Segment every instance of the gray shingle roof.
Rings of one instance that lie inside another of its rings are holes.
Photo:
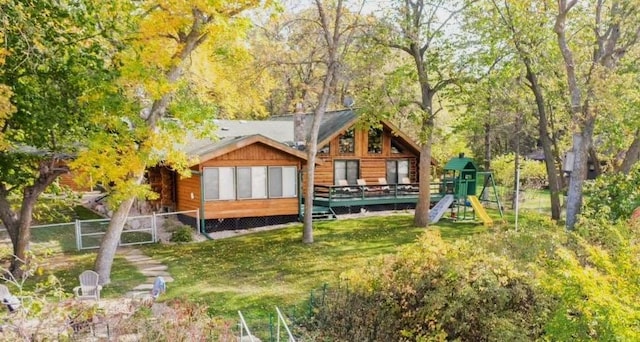
[[[281,142],[292,142],[294,138],[294,133],[293,122],[283,121],[273,121],[265,120],[261,121],[235,120],[214,120],[214,122],[218,127],[217,136],[221,137],[233,137],[260,134],[271,139]]]
[[[283,115],[272,117],[268,120],[259,121],[255,120],[216,120],[214,121],[218,129],[214,135],[220,138],[218,140],[206,139],[199,139],[189,134],[185,144],[178,147],[191,156],[203,156],[230,145],[236,143],[244,138],[258,134],[291,147],[293,145],[294,137],[294,130],[293,115]],[[321,125],[318,138],[319,142],[323,141],[339,130],[356,118],[356,113],[352,110],[343,110],[341,111],[334,111],[325,113]],[[313,113],[304,113],[305,132],[309,132],[313,121]]]
[[[318,136],[318,142],[323,141],[337,131],[342,129],[345,125],[354,120],[358,116],[354,110],[341,110],[339,111],[331,111],[324,114],[321,124]],[[307,142],[309,137],[308,137],[313,121],[314,113],[304,113],[305,132],[307,132]],[[284,115],[271,117],[269,121],[288,121],[293,122],[295,113],[288,115]]]

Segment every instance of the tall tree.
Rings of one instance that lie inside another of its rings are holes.
[[[10,108],[4,99],[0,105],[0,140],[4,140],[5,148],[0,148],[0,217],[10,237],[13,247],[13,259],[9,270],[17,277],[22,271],[21,265],[27,260],[32,215],[38,198],[57,177],[69,169],[62,161],[69,158],[83,140],[86,132],[85,107],[96,85],[109,81],[112,77],[110,62],[113,51],[118,49],[112,43],[118,41],[115,37],[117,21],[118,6],[89,0],[80,2],[58,2],[31,0],[8,1],[0,3],[0,21],[3,27],[3,53],[4,65],[0,74],[0,84],[4,84],[1,97],[10,96]]]
[[[412,62],[413,68],[401,67],[407,80],[416,80],[418,88],[417,93],[418,99],[409,102],[416,107],[411,111],[418,127],[421,150],[419,165],[419,198],[415,212],[414,222],[417,226],[426,227],[429,221],[430,192],[432,148],[436,116],[443,108],[438,101],[438,95],[448,86],[456,82],[457,78],[454,64],[456,57],[454,53],[455,48],[452,42],[452,36],[447,34],[459,18],[457,17],[467,5],[467,1],[451,1],[397,0],[392,2],[390,12],[375,37],[379,44],[404,53]],[[408,88],[409,81],[402,86]]]
[[[306,180],[308,185],[305,192],[304,222],[302,239],[304,243],[313,243],[313,202],[315,174],[315,165],[319,130],[323,117],[331,102],[335,87],[335,83],[338,77],[339,69],[342,65],[346,53],[350,46],[344,43],[350,41],[349,36],[352,36],[357,25],[357,16],[353,22],[348,19],[349,12],[342,0],[338,0],[334,3],[327,4],[321,0],[314,0],[318,15],[318,23],[325,51],[321,62],[325,68],[325,72],[322,78],[322,84],[317,103],[314,108],[314,115],[308,142],[306,146],[307,156],[307,171]]]
[[[214,115],[231,114],[248,108],[241,103],[245,100],[259,100],[251,88],[245,88],[247,95],[244,99],[237,97],[231,102],[228,97],[241,92],[228,92],[221,84],[227,87],[242,86],[233,82],[221,82],[226,77],[233,79],[238,66],[236,59],[250,58],[240,41],[249,26],[249,20],[240,14],[261,5],[259,0],[168,2],[160,4],[153,0],[136,2],[137,9],[129,13],[136,17],[137,29],[129,37],[127,48],[120,56],[122,66],[116,92],[105,92],[103,99],[106,105],[104,113],[97,112],[95,122],[104,129],[94,132],[89,149],[82,153],[74,165],[79,169],[84,169],[91,178],[110,185],[111,204],[115,209],[96,258],[95,267],[103,284],[109,283],[112,264],[126,220],[135,199],[154,195],[143,181],[146,167],[162,161],[181,171],[186,171],[186,155],[175,150],[173,143],[185,140],[184,130],[195,129],[202,124],[210,126]],[[194,79],[211,80],[210,75],[195,75],[192,66],[201,63],[225,67],[209,69],[218,79],[214,88],[208,88],[207,94],[198,94],[192,86]],[[213,98],[218,111],[185,109],[173,101],[182,95],[189,97],[194,104],[201,103],[204,97]],[[180,122],[163,120],[169,113]],[[125,100],[119,99],[118,95],[125,95]]]
[[[586,176],[587,160],[592,146],[596,119],[606,109],[602,94],[606,92],[607,82],[615,81],[616,68],[629,51],[637,47],[640,30],[640,2],[633,0],[608,1],[598,0],[579,6],[577,0],[557,0],[558,11],[555,20],[554,31],[557,36],[557,43],[563,58],[569,94],[570,111],[572,116],[573,144],[573,167],[570,177],[567,199],[567,215],[566,226],[569,230],[574,228],[582,203],[583,184]],[[584,27],[591,28],[586,31]]]
[[[556,157],[560,153],[554,150],[553,137],[555,132],[550,132],[551,125],[547,109],[547,97],[543,89],[544,73],[553,74],[555,67],[553,56],[549,54],[552,38],[550,34],[550,27],[551,23],[548,19],[545,6],[529,1],[491,0],[488,7],[483,3],[478,3],[477,10],[475,14],[477,23],[481,23],[486,36],[490,36],[494,42],[508,48],[522,65],[526,85],[534,99],[536,116],[538,121],[538,136],[544,155],[550,193],[552,218],[559,221],[561,210],[560,200],[561,184]],[[493,15],[480,16],[478,11],[482,11]]]

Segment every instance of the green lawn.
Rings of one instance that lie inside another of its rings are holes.
[[[330,286],[340,286],[340,274],[347,270],[360,267],[376,259],[396,253],[402,246],[413,243],[425,229],[413,227],[413,216],[408,214],[396,214],[387,216],[375,216],[315,223],[314,233],[315,243],[307,245],[301,242],[302,229],[300,224],[285,228],[218,240],[178,245],[146,245],[136,246],[146,254],[166,264],[175,282],[168,283],[168,291],[162,300],[185,299],[207,305],[210,314],[233,320],[237,320],[237,313],[240,309],[247,319],[264,323],[269,313],[273,313],[276,305],[286,310],[296,307],[305,311],[305,303],[312,291],[319,289],[326,283]],[[95,251],[66,253],[55,267],[45,270],[45,274],[51,272],[57,276],[66,292],[70,294],[77,281],[78,273],[93,266]],[[146,279],[122,258],[116,258],[113,268],[112,281],[103,291],[103,297],[120,297]],[[443,219],[435,228],[439,229],[445,239],[455,240],[486,231],[485,226],[472,222],[453,222]],[[40,235],[39,239],[53,242],[65,238],[66,234],[57,234],[52,230]],[[46,246],[41,242],[33,245],[33,251]],[[35,282],[45,278],[34,278],[28,284],[32,289]],[[497,219],[497,213],[490,211],[490,215]]]
[[[341,272],[364,265],[372,259],[395,253],[399,247],[413,242],[425,229],[413,227],[413,215],[393,215],[385,217],[372,217],[316,223],[314,231],[315,243],[308,245],[301,243],[301,225],[232,238],[193,244],[167,246],[163,245],[143,247],[145,253],[167,264],[175,282],[169,284],[168,298],[185,298],[208,305],[210,313],[218,316],[237,318],[237,310],[257,314],[273,312],[273,306],[287,307],[300,304],[309,297],[311,290],[320,288],[325,282],[337,287]],[[473,223],[454,223],[442,220],[439,228],[446,239],[457,239],[485,230],[484,226]]]

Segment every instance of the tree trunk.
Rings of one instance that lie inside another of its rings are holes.
[[[592,131],[588,130],[589,131],[584,131],[580,134],[574,134],[573,144],[574,158],[573,169],[570,174],[569,183],[567,194],[567,213],[566,228],[572,230],[577,222],[577,217],[580,212],[582,202],[583,184],[586,176],[588,156],[588,152],[591,143]]]
[[[418,203],[417,201],[414,217],[414,225],[418,227],[428,227],[429,223],[430,195],[431,169],[432,138],[431,129],[426,128],[427,132],[421,151],[419,165],[419,192]]]
[[[517,202],[519,199],[519,195],[518,193],[520,189],[519,184],[518,184],[520,180],[518,176],[520,167],[520,138],[521,122],[521,118],[520,114],[516,114],[515,123],[515,149],[514,172],[514,181],[513,185],[514,187],[514,191],[512,201],[512,208],[516,208],[518,204]]]
[[[552,141],[550,137],[548,129],[549,123],[546,112],[545,102],[543,96],[542,89],[538,82],[537,76],[531,68],[529,59],[525,57],[523,60],[527,71],[527,78],[530,83],[530,88],[534,94],[538,116],[538,130],[544,154],[545,162],[550,193],[552,219],[556,221],[560,219],[561,212],[560,197],[560,183],[556,168],[554,155],[552,147]]]
[[[110,275],[113,262],[123,229],[134,201],[136,197],[130,197],[121,202],[111,218],[106,232],[102,240],[94,266],[96,271],[99,275],[100,284],[110,284]],[[135,178],[137,186],[142,183],[144,171],[139,171]]]
[[[32,216],[39,196],[45,191],[48,186],[52,184],[59,175],[69,170],[65,167],[55,167],[57,160],[52,160],[40,162],[38,173],[33,185],[24,188],[19,214],[11,210],[11,205],[8,199],[10,192],[4,184],[0,184],[0,218],[5,226],[12,242],[13,254],[10,267],[10,271],[15,278],[21,278],[24,270],[24,266],[28,261],[28,256],[29,244],[31,235],[30,228],[32,220]]]
[[[626,151],[625,156],[621,165],[619,171],[626,174],[630,172],[633,166],[638,160],[640,157],[640,129],[637,129],[635,133],[634,139],[628,150]]]
[[[491,149],[491,129],[490,116],[491,112],[490,99],[489,100],[489,110],[487,114],[488,116],[484,124],[484,149],[485,147],[484,156],[484,171],[490,171],[491,167],[492,150]],[[488,177],[485,177],[483,187],[484,190],[491,185]],[[489,191],[483,191],[482,200],[489,201]]]

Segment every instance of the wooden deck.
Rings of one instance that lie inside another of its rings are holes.
[[[417,203],[419,195],[419,188],[417,183],[412,184],[367,185],[363,186],[354,185],[348,186],[332,186],[318,185],[314,186],[314,205],[331,208],[336,207],[361,206],[372,205],[411,203]],[[440,191],[441,187],[441,183],[432,183],[430,187],[431,192],[430,201],[435,202],[439,201],[443,195]]]

